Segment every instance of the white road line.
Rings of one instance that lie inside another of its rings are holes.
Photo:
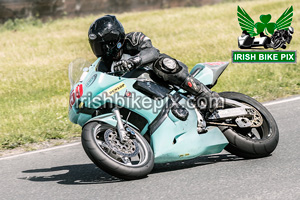
[[[300,100],[300,97],[299,96],[297,97],[286,99],[276,101],[267,103],[263,103],[264,106],[276,105],[277,104],[285,103],[293,101]]]
[[[73,143],[65,145],[54,147],[50,147],[52,148],[45,149],[29,152],[16,155],[0,158],[0,161],[3,160],[15,158],[22,156],[24,156],[38,153],[43,152],[51,151],[54,150],[68,147],[75,146],[80,144],[80,142],[75,142],[77,143]],[[288,102],[300,100],[300,96],[297,97],[286,99],[276,101],[267,103],[263,103],[264,106],[276,105],[277,104],[286,103]]]
[[[3,160],[15,158],[22,156],[24,156],[38,153],[43,152],[45,152],[59,149],[78,145],[82,142],[77,142],[75,143],[74,143],[58,146],[45,149],[33,151],[20,154],[11,156],[7,156],[7,157],[0,158],[0,161]]]

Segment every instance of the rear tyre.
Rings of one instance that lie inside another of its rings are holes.
[[[84,126],[82,133],[82,144],[84,149],[86,153],[93,162],[100,168],[106,172],[116,177],[127,180],[144,178],[152,171],[154,164],[154,159],[153,152],[150,146],[143,136],[136,131],[135,132],[136,139],[130,139],[125,143],[120,143],[118,135],[116,131],[115,127],[104,123],[92,122]]]
[[[273,117],[269,111],[260,103],[254,99],[246,95],[240,93],[232,92],[223,92],[219,93],[221,97],[231,99],[243,103],[247,104],[251,106],[257,110],[260,114],[263,120],[262,125],[256,128],[243,128],[224,126],[219,127],[229,142],[229,143],[225,149],[231,153],[245,158],[258,158],[265,157],[271,154],[275,149],[278,143],[279,139],[279,131],[276,123]]]
[[[281,47],[282,45],[282,44],[281,40],[277,40],[273,41],[273,49],[277,49]]]

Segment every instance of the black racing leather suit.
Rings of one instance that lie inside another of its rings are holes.
[[[160,54],[159,50],[153,47],[151,40],[147,36],[140,32],[131,32],[126,34],[124,43],[120,54],[128,54],[132,56],[131,60],[134,64],[135,68],[149,64],[152,64],[152,68],[154,72],[157,76],[161,78],[165,81],[170,84],[179,86],[185,90],[196,96],[199,96],[207,98],[212,97],[220,97],[215,93],[210,90],[198,80],[193,77],[194,76],[189,75],[187,66],[181,62],[165,54]],[[111,69],[106,66],[112,66],[113,60],[110,58],[102,58],[99,64],[98,69],[105,72],[110,72]]]
[[[279,30],[275,31],[276,32],[272,35],[271,40],[273,40],[274,44],[276,40],[279,40],[283,42],[283,43],[287,42],[289,45],[292,39],[292,37],[287,30],[281,29],[283,30]]]

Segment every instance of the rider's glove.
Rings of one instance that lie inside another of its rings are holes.
[[[132,68],[133,70],[134,64],[129,60],[121,60],[117,62],[114,66],[114,72],[126,72],[131,70]]]
[[[127,60],[121,60],[116,63],[113,68],[114,70],[114,72],[125,72],[133,70],[135,68],[141,64],[141,58],[138,56],[130,58]]]

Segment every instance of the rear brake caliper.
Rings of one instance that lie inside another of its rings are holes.
[[[242,128],[246,128],[251,127],[252,123],[248,118],[244,117],[239,117],[235,119],[235,121],[238,126],[238,127]]]

